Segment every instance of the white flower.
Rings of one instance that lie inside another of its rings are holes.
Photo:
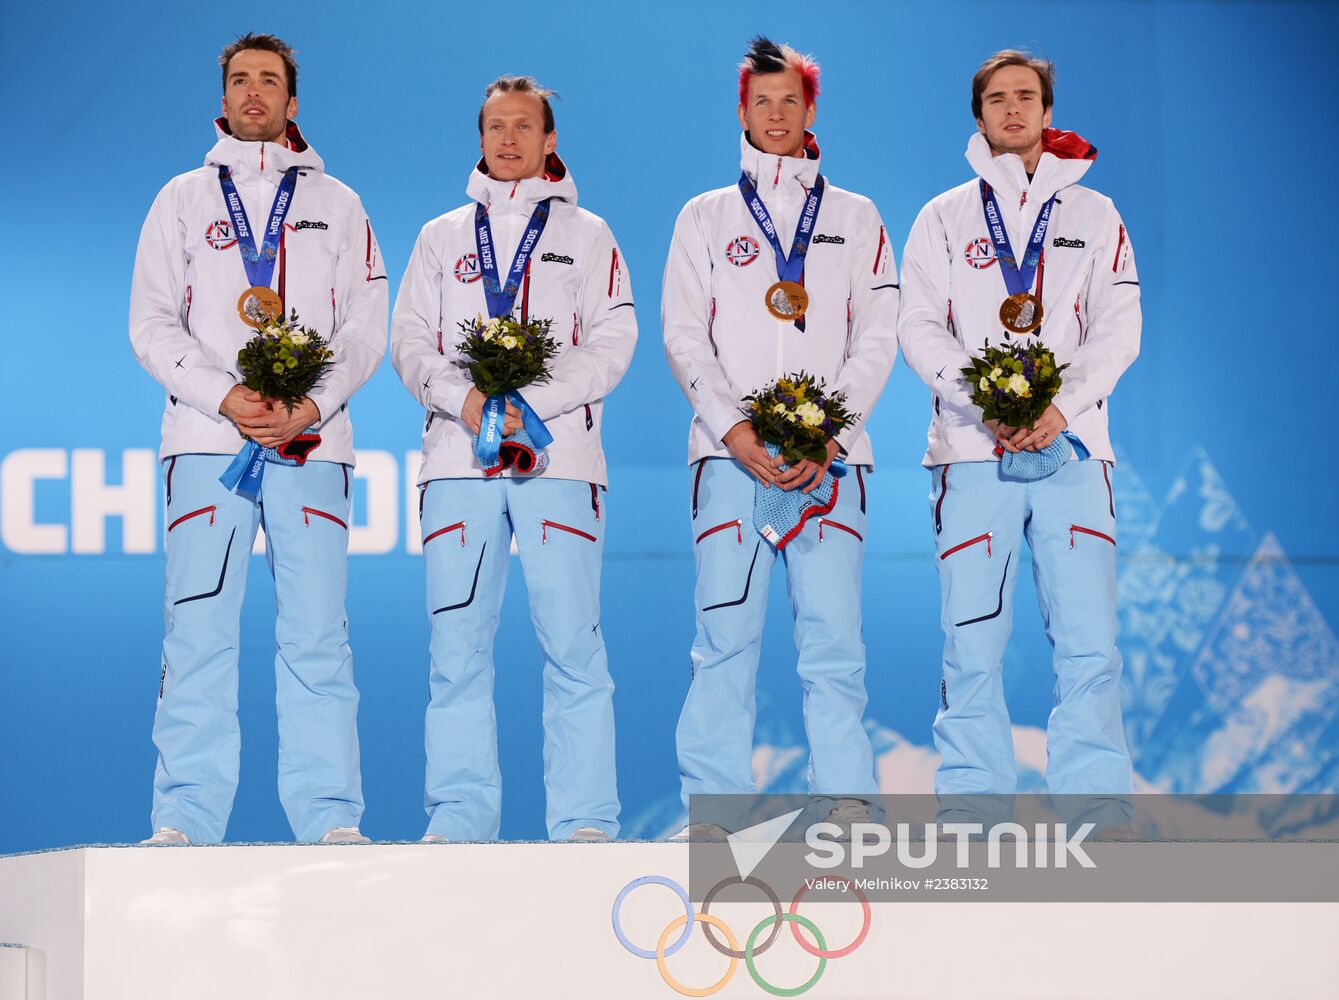
[[[785,404],[778,402],[772,407],[772,412],[778,414],[785,414],[787,411]]]
[[[1025,377],[1017,372],[1009,378],[1007,388],[1012,393],[1025,399],[1031,395],[1031,388]]]
[[[480,333],[481,338],[486,342],[494,340],[494,331],[485,326]]]
[[[989,391],[990,387],[990,382],[987,377],[983,377],[979,380],[978,387],[981,391]]]
[[[989,378],[992,380],[998,379],[1003,373],[1001,368],[997,366],[990,372]]]
[[[301,330],[293,330],[289,338],[293,345],[299,347],[306,346],[310,341],[309,336]]]
[[[503,347],[509,350],[513,350],[517,347],[519,342],[514,336],[506,335],[501,338],[501,343]]]
[[[825,416],[823,410],[813,402],[806,402],[798,406],[796,411],[798,416],[806,426],[815,427],[820,426],[823,422]]]
[[[487,322],[486,327],[490,332],[496,335],[501,331],[502,327],[501,320],[497,317],[492,317]]]
[[[799,422],[799,417],[797,413],[792,411],[786,413],[786,419],[791,422],[795,423]]]

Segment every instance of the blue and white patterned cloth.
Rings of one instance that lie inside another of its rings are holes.
[[[1079,439],[1069,431],[1065,431],[1049,445],[1038,451],[1004,452],[1001,458],[1002,474],[1007,478],[1024,481],[1036,481],[1053,475],[1069,461],[1072,449],[1078,460],[1087,460],[1089,452]]]
[[[831,468],[824,475],[822,482],[812,492],[804,493],[800,487],[787,491],[755,481],[753,519],[756,530],[777,550],[781,550],[798,535],[809,518],[829,513],[836,504],[838,493],[837,477]],[[765,446],[769,455],[774,457],[780,453],[780,447],[768,442]],[[844,473],[844,467],[835,462],[833,467]],[[790,467],[788,462],[780,467],[782,472]]]
[[[485,475],[491,478],[510,468],[523,475],[537,475],[543,472],[549,463],[547,451],[542,448],[537,448],[524,426],[502,441],[496,464],[485,468]]]

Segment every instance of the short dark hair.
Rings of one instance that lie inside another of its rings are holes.
[[[1006,66],[1023,66],[1036,72],[1040,79],[1043,108],[1048,110],[1053,106],[1055,69],[1051,61],[1035,57],[1024,51],[1006,49],[995,53],[982,63],[972,79],[972,111],[974,119],[981,120],[983,95],[986,85],[995,72]]]
[[[491,82],[485,90],[484,103],[495,94],[513,92],[531,94],[539,98],[543,109],[543,126],[546,135],[552,133],[555,128],[555,119],[549,98],[558,96],[556,92],[542,86],[532,76],[518,76],[504,75]],[[484,113],[482,103],[478,115],[478,130],[483,135]]]
[[[222,50],[219,59],[222,75],[223,88],[226,93],[228,66],[232,57],[243,50],[260,50],[272,52],[280,56],[285,66],[289,97],[296,97],[298,69],[294,51],[289,45],[275,35],[269,34],[246,33],[240,36]]]

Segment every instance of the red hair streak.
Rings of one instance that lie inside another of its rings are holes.
[[[798,54],[787,62],[787,68],[797,71],[801,76],[804,99],[806,106],[813,106],[820,91],[820,68],[816,62],[804,56]],[[748,102],[748,90],[749,82],[755,74],[749,65],[746,63],[739,68],[739,103],[745,107]]]

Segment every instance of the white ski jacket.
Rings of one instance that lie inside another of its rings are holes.
[[[836,436],[850,464],[873,465],[873,452],[864,428],[895,362],[898,281],[893,253],[877,209],[870,200],[827,183],[804,267],[804,286],[810,297],[804,332],[791,322],[774,319],[763,304],[766,290],[779,279],[774,252],[735,183],[691,199],[678,216],[664,276],[662,320],[666,352],[672,372],[695,411],[689,438],[689,463],[708,457],[729,457],[721,438],[742,419],[741,398],[779,377],[802,370],[825,379],[829,390],[846,392],[850,409],[861,417]],[[788,254],[806,197],[820,170],[819,149],[810,134],[803,157],[783,157],[762,153],[745,136],[741,136],[741,167],[753,181]]]
[[[454,364],[462,358],[455,347],[465,336],[459,324],[488,313],[476,246],[475,205],[487,205],[500,278],[503,282],[536,204],[552,198],[547,224],[531,256],[512,315],[550,320],[561,351],[551,364],[552,380],[519,390],[553,435],[543,478],[579,480],[607,486],[607,473],[601,441],[602,401],[621,380],[631,361],[638,331],[626,263],[605,221],[578,206],[576,186],[559,157],[550,155],[544,176],[514,182],[491,179],[481,161],[470,175],[466,191],[472,202],[428,222],[420,232],[395,303],[392,319],[392,362],[408,390],[427,410],[419,485],[440,478],[484,478],[484,471],[474,453],[473,433],[459,417],[472,383],[468,372]]]
[[[337,364],[309,395],[322,414],[316,429],[322,439],[310,460],[354,463],[352,429],[347,410],[348,400],[374,372],[386,350],[388,294],[383,263],[370,223],[357,194],[324,172],[323,162],[290,121],[286,143],[244,142],[232,137],[223,118],[215,122],[218,139],[201,167],[173,178],[157,195],[142,229],[134,267],[128,331],[138,361],[167,390],[160,457],[191,453],[234,454],[246,443],[233,424],[217,411],[223,399],[242,380],[237,368],[237,352],[256,332],[240,320],[235,304],[249,284],[220,186],[218,167],[228,165],[259,244],[279,183],[288,167],[300,168],[271,281],[288,310],[297,309],[299,322],[329,339]]]
[[[1078,184],[1096,157],[1096,150],[1073,134],[1048,130],[1043,153],[1030,184],[1022,160],[1015,154],[993,155],[983,135],[973,134],[965,154],[977,175],[994,189],[1012,249],[1021,258],[1043,204],[1056,194],[1033,292],[1041,296],[1045,318],[1036,334],[1061,363],[1069,363],[1054,403],[1094,459],[1115,461],[1108,433],[1108,399],[1121,375],[1138,354],[1141,328],[1140,288],[1129,236],[1111,199]],[[973,404],[960,371],[988,340],[999,345],[1005,333],[997,315],[1007,292],[985,221],[979,180],[973,180],[933,199],[917,216],[903,256],[899,342],[908,364],[931,389],[933,411],[923,465],[996,460],[994,437],[982,426],[980,409]]]

